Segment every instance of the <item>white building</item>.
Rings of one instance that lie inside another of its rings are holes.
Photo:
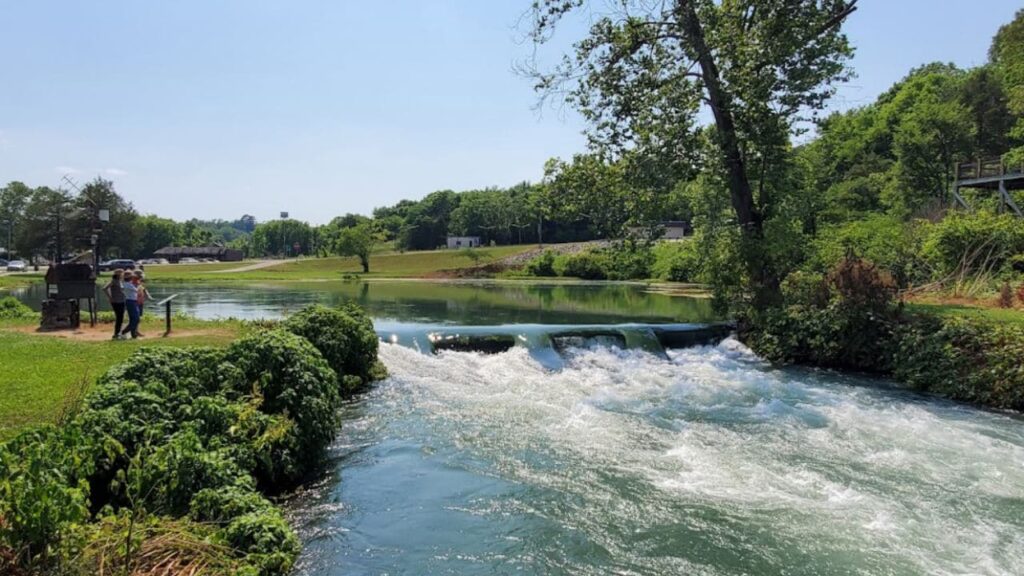
[[[480,247],[480,236],[447,236],[447,246],[449,249],[468,248]]]

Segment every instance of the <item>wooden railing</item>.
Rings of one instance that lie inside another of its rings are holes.
[[[956,164],[956,179],[961,181],[966,180],[972,180],[986,178],[996,178],[1002,176],[1013,174],[1020,174],[1024,173],[1024,164],[1019,165],[1009,166],[998,157],[992,158],[978,159],[974,161]]]

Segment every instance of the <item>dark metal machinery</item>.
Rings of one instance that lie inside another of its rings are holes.
[[[50,267],[45,276],[47,299],[42,302],[41,328],[48,329],[77,328],[80,324],[81,300],[87,301],[91,325],[95,326],[97,319],[96,286],[96,277],[93,267],[88,264],[59,264]]]

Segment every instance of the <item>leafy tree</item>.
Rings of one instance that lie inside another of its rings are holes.
[[[1024,162],[1024,9],[1017,12],[1013,21],[1000,28],[993,41],[990,51],[990,59],[993,65],[1002,78],[1008,98],[1008,109],[1018,117],[1011,133],[1016,147],[1009,153],[1009,161],[1014,162]]]
[[[14,181],[0,189],[0,229],[2,233],[0,240],[8,252],[6,256],[10,257],[13,250],[14,230],[20,225],[23,218],[25,209],[32,195],[32,189],[21,182]]]
[[[67,245],[83,249],[92,247],[91,238],[97,228],[101,225],[98,216],[99,210],[109,210],[109,222],[102,224],[101,252],[108,253],[112,251],[123,256],[133,255],[138,251],[139,231],[137,224],[138,215],[133,206],[116,192],[112,181],[97,178],[83,186],[80,194],[73,199],[73,210],[70,215],[69,228],[71,242]]]
[[[772,206],[772,178],[776,176],[789,145],[789,138],[809,112],[819,111],[832,93],[834,83],[847,77],[846,61],[853,52],[838,25],[855,9],[856,0],[796,0],[784,3],[768,0],[677,0],[659,3],[624,1],[614,13],[597,16],[588,36],[575,44],[575,56],[551,73],[537,73],[538,89],[547,94],[568,90],[570,100],[592,123],[591,140],[597,148],[621,155],[625,149],[660,158],[677,159],[695,143],[697,120],[703,102],[709,106],[715,123],[713,166],[725,172],[730,198],[744,241],[743,258],[759,304],[777,300],[779,279],[771,269],[764,233],[765,216]],[[548,41],[560,19],[586,4],[583,0],[535,0],[533,38],[538,44]]]
[[[140,216],[137,221],[139,232],[139,240],[137,254],[141,256],[152,256],[154,252],[164,247],[182,245],[182,225],[173,220],[152,215]]]
[[[905,186],[900,198],[889,202],[911,208],[921,205],[926,198],[933,197],[944,198],[953,181],[953,163],[970,155],[975,136],[968,109],[955,99],[956,86],[949,77],[930,76],[917,79],[923,82],[930,82],[943,79],[948,81],[931,84],[931,89],[920,95],[914,105],[903,116],[895,132],[894,149],[898,162],[900,180]]]
[[[68,219],[71,211],[72,197],[65,192],[45,187],[40,187],[33,190],[25,206],[21,227],[15,231],[15,247],[20,254],[33,256],[46,255],[55,259],[58,244],[63,252],[68,248]]]
[[[370,256],[379,236],[373,223],[367,219],[355,225],[341,229],[338,235],[335,246],[336,253],[343,256],[353,256],[359,258],[364,273],[369,273],[369,266]]]
[[[257,226],[252,235],[252,249],[255,254],[266,255],[278,254],[283,255],[295,255],[294,245],[298,243],[299,249],[298,253],[312,253],[313,230],[307,223],[291,219],[285,219],[261,223]]]

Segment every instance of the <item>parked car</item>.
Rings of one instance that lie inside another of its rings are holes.
[[[135,270],[137,266],[136,262],[134,260],[126,259],[116,259],[100,263],[99,268],[99,272],[108,272],[116,269],[131,270]]]
[[[179,260],[180,265],[181,264],[196,264],[201,263],[197,259],[190,257],[184,257]]]
[[[9,262],[8,260],[0,258],[0,268],[6,268]]]
[[[14,260],[9,262],[8,261],[6,268],[8,272],[25,272],[27,269],[27,265],[24,261],[18,260]]]

